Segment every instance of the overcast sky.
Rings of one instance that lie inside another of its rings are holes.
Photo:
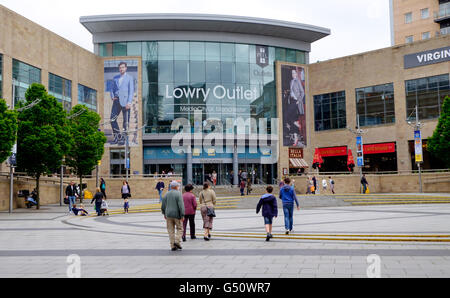
[[[144,13],[196,13],[234,15],[275,19],[308,24],[331,29],[331,35],[312,44],[312,51],[310,57],[310,62],[322,61],[386,47],[390,46],[389,0],[322,0],[318,1],[310,0],[227,0],[223,1],[209,0],[119,0],[79,0],[75,1],[59,0],[0,0],[1,4],[38,24],[86,49],[93,51],[92,36],[79,22],[79,16],[107,14]]]

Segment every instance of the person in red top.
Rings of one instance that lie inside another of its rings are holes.
[[[190,184],[189,184],[185,186],[185,193],[183,194],[183,198],[185,209],[185,219],[183,222],[183,232],[182,239],[184,243],[186,240],[186,233],[187,223],[189,220],[189,223],[191,239],[196,239],[195,232],[195,217],[197,206],[197,201],[195,195],[191,191],[195,188]]]

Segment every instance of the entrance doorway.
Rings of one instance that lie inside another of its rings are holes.
[[[218,164],[204,164],[204,181],[208,181],[212,185],[216,184],[215,185],[219,184],[220,171],[219,170],[220,168]],[[214,181],[214,176],[215,178],[215,184]]]

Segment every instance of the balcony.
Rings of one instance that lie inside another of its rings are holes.
[[[450,33],[450,27],[444,27],[446,28],[441,28],[440,31],[436,31],[436,37],[440,36],[449,35]]]
[[[442,8],[436,12],[434,12],[434,22],[439,23],[449,20],[450,20],[450,6],[446,6],[448,7]]]

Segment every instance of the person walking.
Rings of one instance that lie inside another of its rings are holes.
[[[327,182],[325,176],[322,180],[322,186],[324,195],[325,194],[327,189],[327,185],[328,187]]]
[[[127,181],[123,181],[123,184],[121,188],[121,193],[122,199],[126,199],[130,197],[131,197],[131,191],[129,185]]]
[[[251,194],[252,189],[251,184],[252,186],[251,179],[248,179],[247,186],[247,195]]]
[[[245,180],[241,180],[240,183],[240,190],[241,196],[244,196],[244,192],[245,188],[246,185]]]
[[[106,193],[106,184],[104,179],[102,177],[100,180],[100,189],[105,198],[107,198]]]
[[[317,181],[315,176],[312,177],[313,187],[314,187],[312,191],[313,194],[316,194],[317,188]]]
[[[96,192],[96,193],[91,201],[91,205],[94,201],[95,203],[95,209],[97,213],[98,216],[101,216],[101,209],[102,203],[104,196],[99,187],[98,189],[97,187]]]
[[[160,178],[155,188],[158,191],[160,199],[160,204],[162,201],[162,196],[165,186],[165,185],[162,179]]]
[[[66,197],[69,201],[69,213],[73,212],[72,210],[73,206],[76,202],[76,199],[79,195],[79,193],[75,184],[72,180],[68,186],[67,186],[65,191]]]
[[[189,221],[190,233],[191,239],[196,239],[195,232],[195,217],[197,206],[197,201],[195,195],[191,191],[195,188],[190,184],[189,184],[185,186],[185,192],[182,197],[183,197],[183,200],[185,208],[185,219],[183,222],[183,232],[182,239],[184,243],[186,240],[186,230],[188,221]]]
[[[288,177],[284,179],[285,184],[280,190],[279,197],[282,201],[283,209],[284,214],[286,235],[293,231],[293,221],[294,205],[294,201],[297,207],[297,210],[300,210],[299,203],[295,193],[295,190],[293,186],[291,186],[291,181]]]
[[[275,196],[272,194],[273,190],[273,186],[267,186],[266,190],[266,194],[263,195],[257,205],[256,212],[258,214],[262,207],[262,216],[264,217],[264,221],[267,235],[266,241],[270,241],[271,238],[273,238],[272,231],[273,218],[278,216],[278,211],[277,202]]]
[[[363,174],[361,180],[361,184],[363,188],[363,193],[364,195],[367,191],[368,186],[369,184],[365,176],[365,174]]]
[[[183,227],[182,223],[184,220],[185,213],[185,209],[183,199],[180,191],[179,190],[180,184],[176,181],[171,181],[170,186],[171,190],[163,197],[162,201],[161,210],[164,217],[166,221],[166,225],[169,236],[170,244],[172,251],[181,250],[182,248],[180,244],[183,231]]]
[[[335,193],[334,188],[335,182],[332,178],[331,176],[329,178],[330,190],[334,195]]]
[[[310,177],[309,176],[306,180],[307,187],[306,192],[306,194],[310,194],[312,193],[311,191],[312,181]]]
[[[214,209],[216,205],[216,195],[214,190],[210,189],[209,182],[204,182],[203,189],[200,193],[199,197],[199,201],[201,208],[201,214],[203,219],[204,237],[204,241],[209,241],[211,237],[210,231],[213,229],[213,225]]]
[[[123,205],[124,209],[124,212],[125,214],[128,213],[129,209],[129,201],[130,200],[126,199],[124,201],[124,207]]]
[[[211,177],[212,177],[212,182],[215,187],[217,183],[217,174],[214,170]]]

